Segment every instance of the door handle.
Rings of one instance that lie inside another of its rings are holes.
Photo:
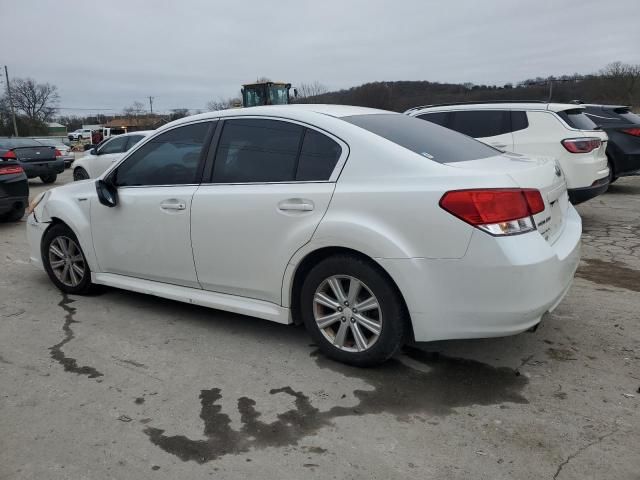
[[[507,145],[506,144],[498,143],[492,143],[491,145],[497,148],[502,149],[506,148]]]
[[[168,210],[184,210],[186,209],[186,205],[185,203],[178,200],[166,200],[168,201],[163,201],[160,205],[161,209]]]
[[[313,211],[315,205],[310,200],[300,199],[290,199],[282,201],[278,205],[278,209],[282,211]]]

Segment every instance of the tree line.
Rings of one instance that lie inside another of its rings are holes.
[[[447,83],[424,81],[408,81],[372,82],[347,89],[331,91],[319,81],[298,84],[293,101],[297,103],[314,103],[345,104],[397,111],[403,111],[414,106],[444,103],[501,100],[549,100],[562,103],[577,100],[587,103],[619,104],[640,107],[640,65],[613,62],[594,74],[578,74],[530,78],[514,84],[494,85],[478,85],[471,83]],[[113,115],[67,116],[57,116],[60,97],[56,86],[48,83],[40,83],[30,78],[16,78],[11,81],[12,96],[19,133],[24,136],[46,135],[48,130],[45,122],[56,120],[72,131],[84,124],[102,124],[113,118]],[[7,89],[0,98],[0,136],[13,135],[13,126]],[[236,107],[242,103],[239,96],[208,101],[204,110],[213,111]],[[137,117],[149,114],[142,102],[137,101],[123,109],[121,117]],[[180,108],[163,115],[156,115],[163,123],[203,111]],[[260,77],[257,81],[267,81],[267,77]]]

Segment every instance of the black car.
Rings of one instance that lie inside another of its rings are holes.
[[[617,105],[607,105],[585,104],[586,110],[585,114],[595,123],[605,131],[609,138],[606,151],[609,162],[611,183],[621,176],[635,175],[640,174],[640,115],[632,113],[629,107]]]
[[[64,160],[60,153],[55,147],[41,144],[33,139],[15,138],[0,138],[0,160],[16,160],[23,169],[28,178],[40,177],[43,183],[49,184],[55,182],[58,174],[64,172],[65,167]]]
[[[29,190],[27,177],[23,169],[17,160],[0,160],[0,221],[19,221],[23,216],[28,203]]]

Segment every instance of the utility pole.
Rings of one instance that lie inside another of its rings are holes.
[[[150,113],[153,114],[153,102],[154,98],[153,96],[149,96],[148,99],[149,99],[150,109]]]
[[[11,110],[14,129],[14,133],[17,138],[18,135],[18,131],[13,103],[10,84],[9,79],[7,66],[5,65],[4,67],[7,86],[8,97]]]

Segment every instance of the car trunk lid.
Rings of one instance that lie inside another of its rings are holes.
[[[475,170],[483,174],[492,173],[499,173],[508,175],[521,188],[533,188],[539,190],[545,203],[545,210],[533,216],[537,228],[541,235],[550,243],[554,243],[561,233],[569,206],[569,202],[565,180],[562,171],[553,158],[547,157],[533,157],[512,153],[504,153],[506,154],[475,160],[445,164],[452,167]]]
[[[48,146],[16,147],[12,149],[19,161],[24,162],[32,162],[36,163],[41,162],[48,162],[56,159],[55,147]]]

